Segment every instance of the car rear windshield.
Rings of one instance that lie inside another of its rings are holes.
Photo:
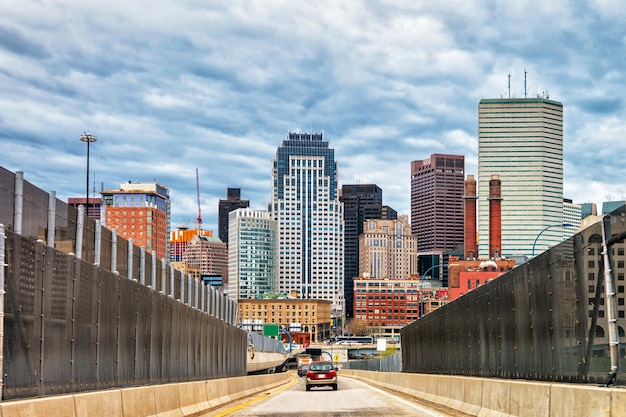
[[[329,371],[333,369],[331,364],[312,364],[309,369],[312,371]]]

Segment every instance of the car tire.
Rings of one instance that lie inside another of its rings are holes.
[[[310,391],[311,390],[311,386],[307,385],[306,386],[306,391]]]
[[[337,384],[333,384],[332,386],[333,390],[337,391],[336,390],[338,389],[338,385]]]

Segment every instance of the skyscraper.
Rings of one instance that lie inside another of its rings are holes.
[[[166,258],[169,254],[170,219],[171,215],[170,209],[171,205],[168,187],[155,183],[128,182],[120,184],[120,190],[101,190],[102,200],[102,215],[105,227],[111,230],[117,229],[120,236],[126,239],[132,238],[136,246],[145,247],[148,252],[155,251],[159,259]]]
[[[369,219],[381,219],[396,220],[397,212],[390,207],[382,205],[382,189],[375,184],[356,184],[352,185],[342,185],[340,199],[344,207],[344,269],[345,273],[344,286],[344,294],[346,305],[346,318],[352,318],[354,297],[353,290],[353,278],[360,276],[359,265],[359,237],[363,232],[363,223]]]
[[[456,249],[463,244],[464,236],[464,203],[463,199],[464,185],[464,156],[460,155],[440,154],[432,154],[428,159],[411,161],[411,225],[412,233],[417,236],[418,252],[437,251],[448,251]]]
[[[228,230],[229,226],[229,213],[234,210],[240,208],[249,208],[249,200],[241,200],[241,188],[227,188],[227,200],[220,199],[218,205],[218,236],[222,241],[228,245],[229,234]]]
[[[363,234],[359,236],[360,264],[360,271],[372,278],[383,279],[409,279],[410,275],[417,273],[417,246],[416,237],[412,234],[407,215],[402,215],[396,220],[370,220],[366,221]]]
[[[561,103],[543,98],[506,99],[482,99],[479,104],[478,130],[479,250],[480,257],[486,257],[489,249],[489,183],[493,175],[498,175],[501,182],[501,204],[502,240],[501,256],[531,255],[534,240],[545,227],[554,226],[544,232],[535,251],[540,252],[563,240],[563,141],[563,107]]]
[[[335,315],[344,315],[344,293],[343,289],[344,269],[344,233],[343,206],[339,200],[337,163],[334,158],[334,149],[329,148],[321,133],[289,133],[279,148],[273,161],[271,200],[268,206],[268,210],[277,223],[278,235],[278,253],[277,260],[278,291],[286,293],[296,292],[299,298],[326,299],[332,301],[332,307]]]
[[[275,272],[275,251],[276,223],[270,216],[269,212],[245,208],[241,208],[229,212],[228,281],[228,295],[234,299],[254,299],[264,294],[276,291]]]

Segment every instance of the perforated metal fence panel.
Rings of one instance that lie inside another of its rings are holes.
[[[5,304],[4,376],[3,399],[11,399],[118,387],[220,378],[246,375],[247,332],[207,313],[179,302],[180,278],[176,297],[171,297],[132,280],[49,247],[40,241],[8,232],[6,241],[7,266]]]
[[[449,374],[554,381],[585,382],[605,382],[610,369],[607,311],[604,305],[602,254],[602,221],[583,230],[566,241],[405,327],[401,332],[403,372]],[[626,229],[623,206],[606,218],[607,236],[613,239],[608,248],[617,296],[616,320],[618,336],[624,340],[624,298],[625,294],[623,233]],[[625,354],[624,346],[619,347],[619,358],[623,361]]]

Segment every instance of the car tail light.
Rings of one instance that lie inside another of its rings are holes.
[[[308,371],[307,374],[307,378],[314,380],[323,379],[331,379],[336,377],[336,372],[335,370],[332,370],[328,371]]]

